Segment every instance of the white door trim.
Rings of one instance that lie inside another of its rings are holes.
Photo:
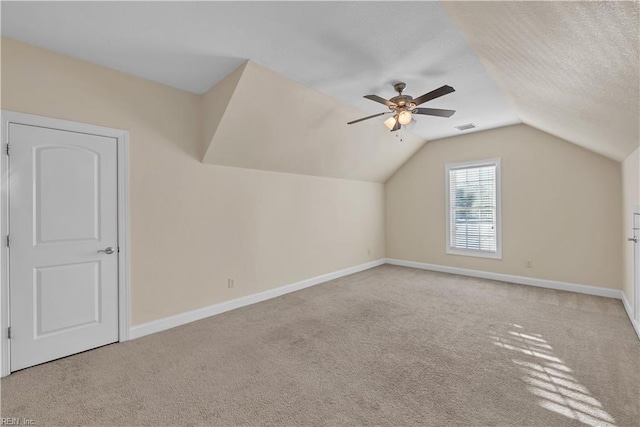
[[[640,323],[640,275],[638,261],[638,253],[640,249],[638,242],[634,242],[632,251],[633,261],[633,278],[632,301],[633,306],[631,310],[633,319],[637,324]],[[631,220],[632,230],[632,236],[637,238],[640,233],[636,232],[635,227],[636,223],[635,220],[635,216],[640,214],[640,206],[634,205],[632,211],[632,216]]]
[[[10,374],[10,343],[7,332],[10,324],[9,283],[8,267],[9,253],[6,243],[9,226],[8,206],[9,200],[8,164],[7,147],[9,123],[16,123],[115,138],[117,142],[118,168],[117,172],[118,180],[118,243],[119,251],[118,256],[119,342],[130,340],[130,266],[128,168],[128,132],[124,130],[109,128],[82,123],[2,110],[1,115],[1,145],[2,153],[0,161],[0,185],[1,189],[0,228],[2,239],[0,243],[0,378]]]

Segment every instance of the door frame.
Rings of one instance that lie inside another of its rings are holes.
[[[7,147],[9,124],[15,123],[114,138],[117,144],[117,162],[118,248],[118,342],[130,340],[130,257],[128,167],[128,131],[77,122],[58,119],[4,110],[0,110],[1,116],[1,147],[2,151],[0,162],[0,232],[2,239],[0,243],[0,378],[10,374],[10,340],[7,335],[10,324],[9,274],[9,251],[6,241],[9,230],[9,198],[8,161]]]
[[[633,242],[633,275],[632,304],[631,311],[633,319],[636,323],[636,325],[640,325],[640,248],[640,244],[637,242]],[[640,236],[640,231],[636,231],[635,226],[636,216],[640,216],[640,205],[635,205],[632,210],[631,224],[633,236],[637,238]]]

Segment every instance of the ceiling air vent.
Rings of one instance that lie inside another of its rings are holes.
[[[475,124],[471,123],[470,123],[454,127],[460,131],[463,131],[471,129],[476,128]]]

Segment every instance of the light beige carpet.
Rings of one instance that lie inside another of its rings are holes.
[[[2,381],[2,417],[28,417],[40,425],[217,425],[266,425],[289,426],[307,425],[468,426],[638,426],[640,418],[640,345],[619,301],[615,300],[391,266],[383,266],[268,301],[126,343],[112,345],[14,373]]]

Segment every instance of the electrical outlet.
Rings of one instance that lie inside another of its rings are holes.
[[[526,263],[525,267],[528,268],[532,268],[533,266],[533,264],[531,260],[527,260]]]
[[[233,288],[234,286],[234,279],[230,278],[228,280],[228,288]]]

